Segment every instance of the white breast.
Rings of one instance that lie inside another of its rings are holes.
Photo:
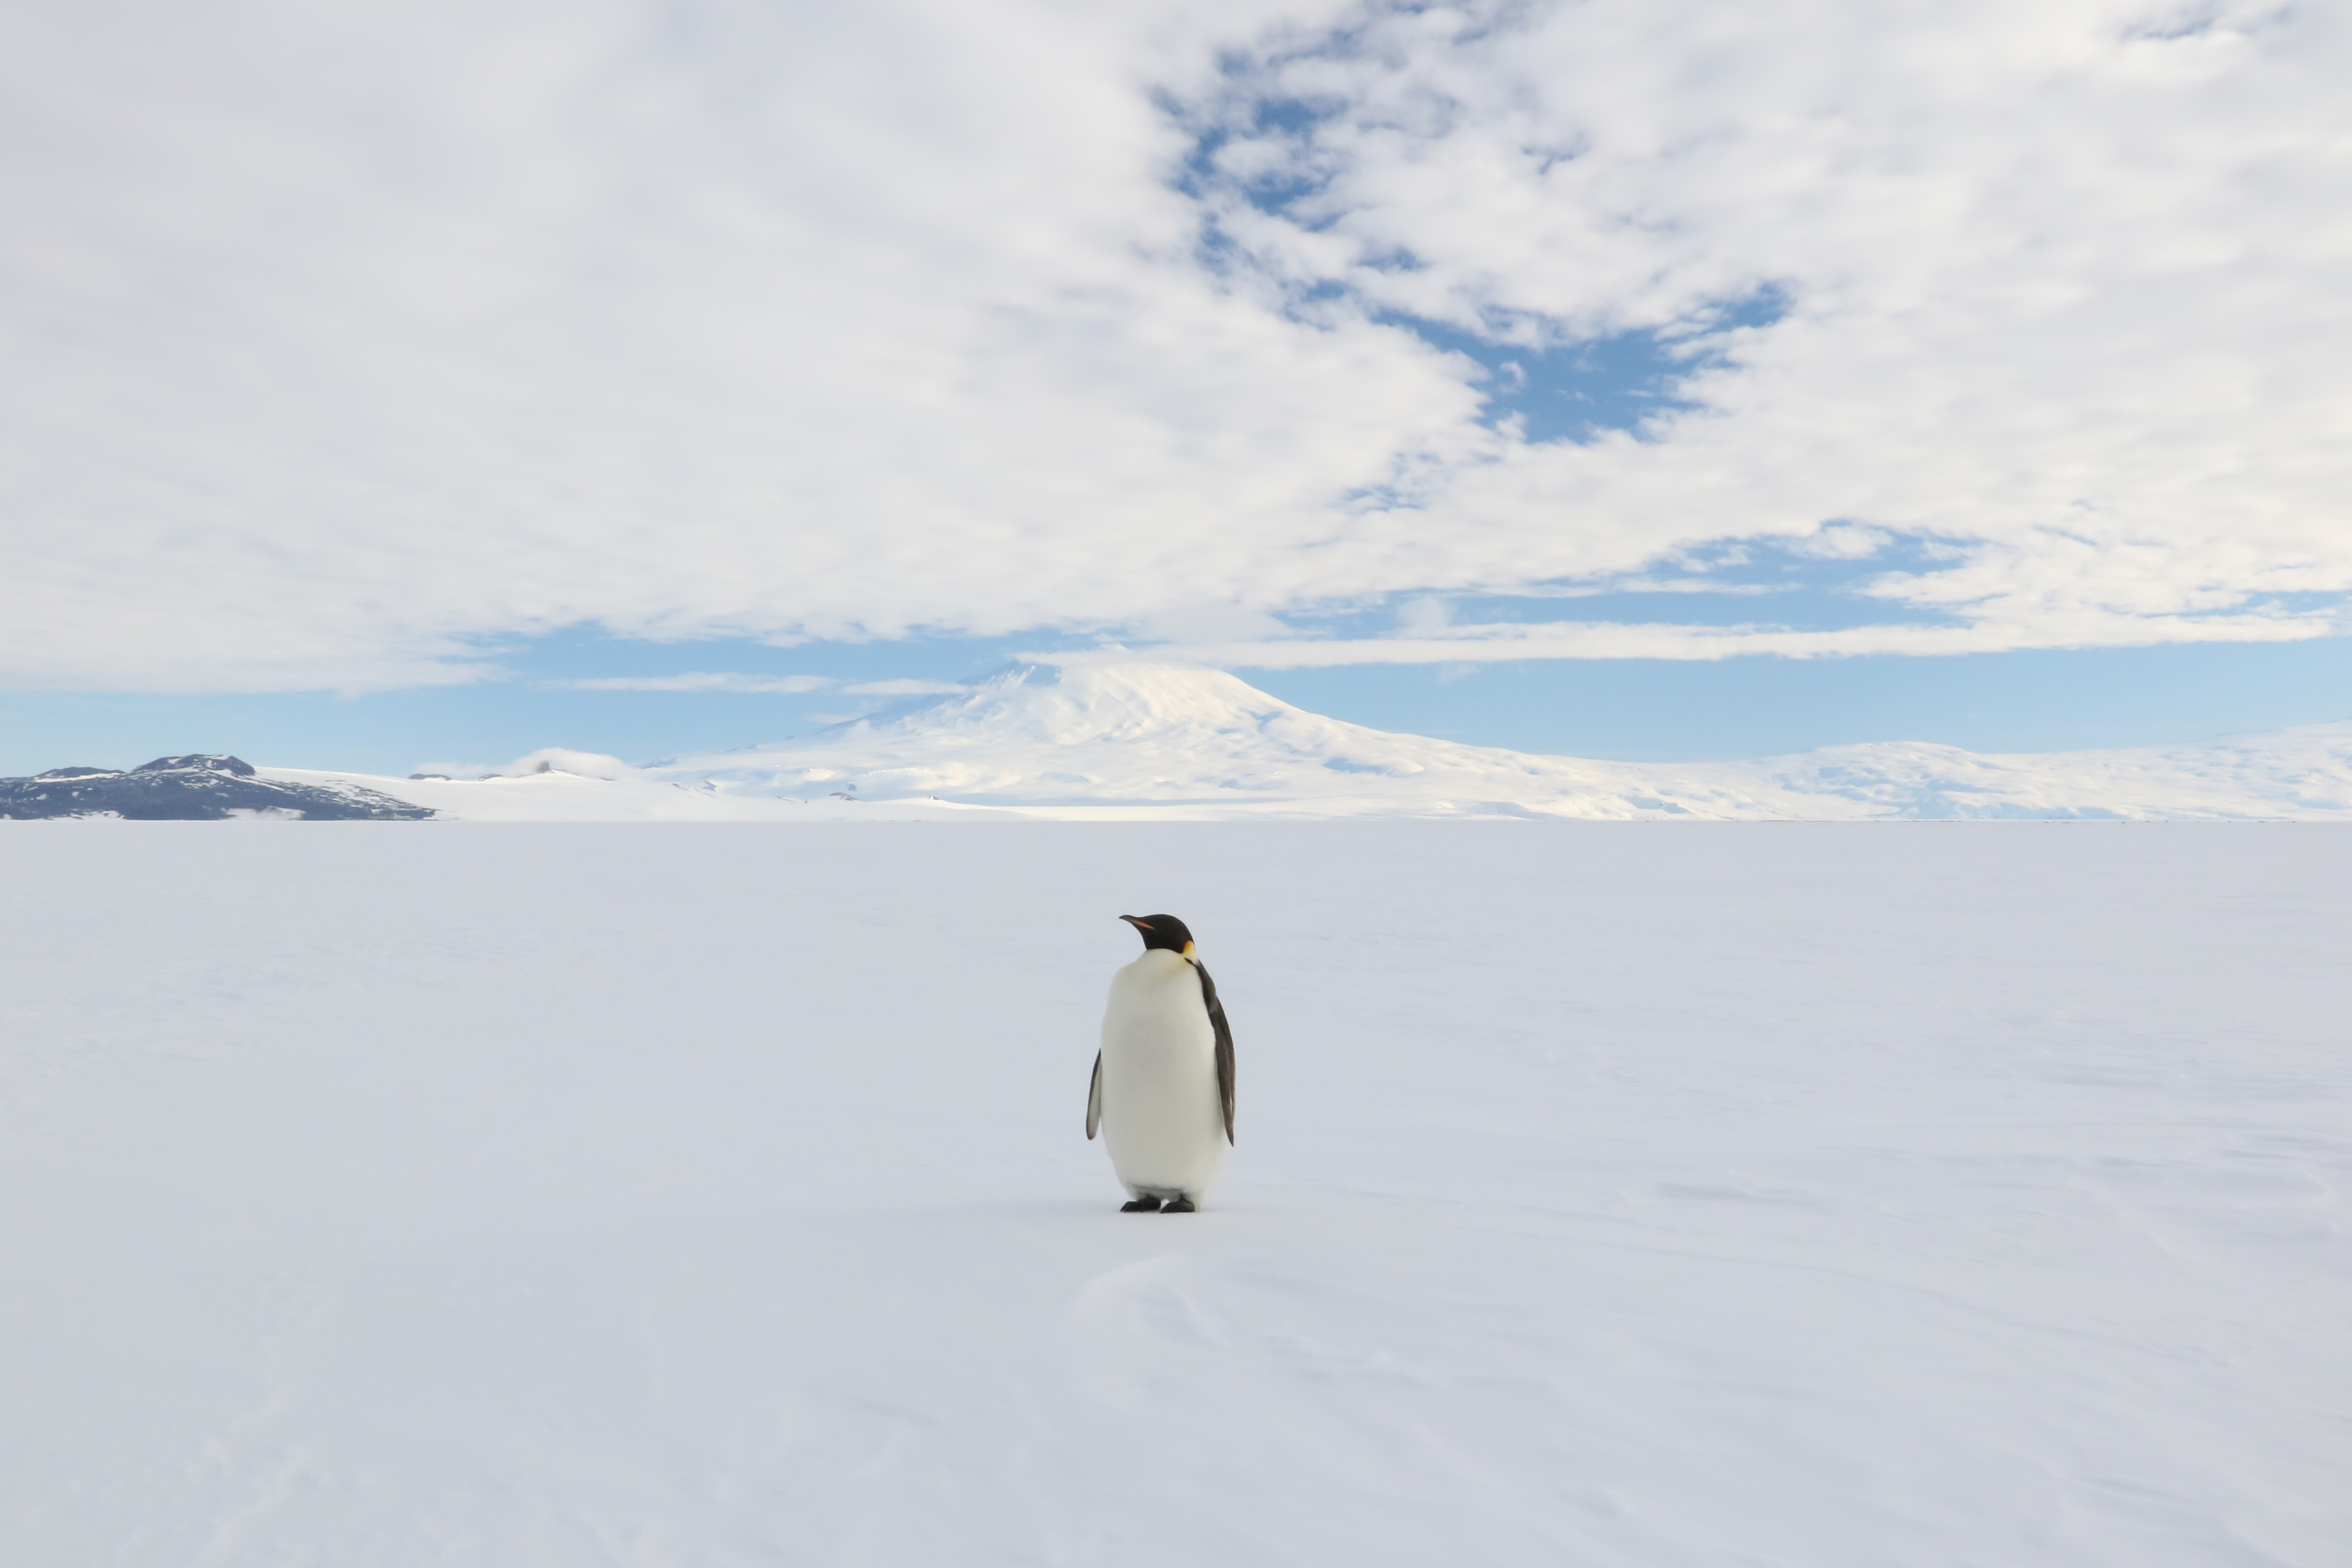
[[[1182,958],[1165,950],[1149,950],[1115,973],[1102,1027],[1102,1135],[1118,1175],[1135,1194],[1200,1198],[1213,1180],[1225,1146],[1216,1072],[1214,1037],[1197,973]]]

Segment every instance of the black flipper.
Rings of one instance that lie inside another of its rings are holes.
[[[1223,1122],[1230,1145],[1234,1142],[1235,1059],[1232,1032],[1213,979],[1205,967],[1196,960],[1191,960],[1200,978],[1204,1004],[1214,1031],[1216,1068]]]
[[[1096,1137],[1101,1118],[1101,1057],[1098,1049],[1091,1079],[1086,1124],[1087,1138],[1091,1142]]]

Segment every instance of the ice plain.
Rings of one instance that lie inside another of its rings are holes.
[[[807,823],[793,825],[19,824],[0,838],[9,959],[1,1067],[0,1561],[37,1568],[734,1568],[756,1564],[1499,1564],[2336,1568],[2352,1554],[2352,1266],[2341,1195],[2352,1163],[2343,955],[2352,915],[2352,828],[2319,824]],[[1162,909],[1200,932],[1239,1039],[1239,1144],[1205,1213],[1131,1217],[1080,1123],[1102,989],[1134,942],[1114,915]]]

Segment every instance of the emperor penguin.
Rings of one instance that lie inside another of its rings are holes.
[[[1195,953],[1194,941],[1183,921],[1167,914],[1146,917],[1120,916],[1141,935],[1145,951],[1113,976],[1088,1100],[1086,1134],[1091,1142],[1099,1129],[1118,1176],[1131,1196],[1121,1212],[1193,1213],[1203,1199],[1234,1134],[1234,1058],[1232,1034],[1213,981]]]

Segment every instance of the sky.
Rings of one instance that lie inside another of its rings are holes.
[[[1751,755],[1874,738],[2013,751],[2137,743],[2352,717],[2352,16],[2344,5],[2127,0],[1440,5],[887,0],[849,8],[735,0],[524,0],[299,8],[256,0],[97,0],[0,12],[0,771],[208,750],[372,771],[559,744],[638,757],[770,740],[961,682],[1010,659],[1118,644],[1140,657],[1208,662],[1341,719],[1526,749],[1647,758]]]

